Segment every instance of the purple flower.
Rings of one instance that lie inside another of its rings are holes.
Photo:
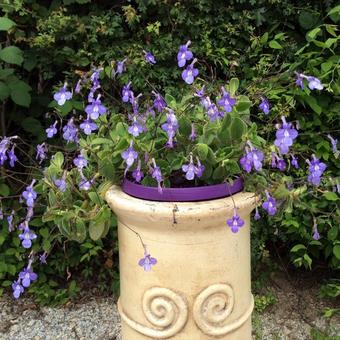
[[[90,190],[91,187],[94,182],[94,178],[90,180],[87,179],[83,174],[81,170],[79,170],[80,176],[81,174],[81,179],[78,186],[79,186],[79,189],[82,190],[86,191]]]
[[[292,158],[291,162],[292,166],[297,169],[299,168],[298,160],[293,156],[295,155],[291,155],[291,160]]]
[[[139,108],[138,99],[142,96],[141,92],[136,98],[133,93],[134,92],[131,92],[130,99],[131,100],[129,100],[132,106],[134,114],[137,115],[139,112]]]
[[[308,86],[311,90],[316,90],[314,89],[321,90],[323,89],[323,84],[322,86],[321,82],[318,78],[311,76],[307,76]]]
[[[75,158],[74,158],[73,162],[75,166],[79,169],[81,169],[87,166],[88,162],[84,157],[82,154],[80,154]]]
[[[7,216],[8,227],[8,231],[11,232],[14,230],[13,221],[14,216],[14,212],[12,209],[11,215]]]
[[[194,68],[195,61],[196,63],[197,61],[196,57],[187,67],[182,73],[182,78],[186,83],[190,85],[191,84],[194,82],[195,77],[197,77],[199,73],[198,69]]]
[[[223,107],[226,112],[231,112],[233,107],[236,103],[236,99],[231,97],[229,93],[226,91],[224,87],[221,87],[222,92],[222,96],[217,102],[219,106]]]
[[[54,95],[54,100],[56,100],[59,106],[60,106],[64,105],[66,101],[71,99],[72,97],[72,93],[69,91],[67,91],[67,83],[65,83],[63,87],[57,92]]]
[[[314,218],[313,232],[313,236],[312,236],[314,240],[318,240],[320,239],[320,235],[317,228],[317,224],[315,219]]]
[[[338,149],[337,150],[337,146],[338,140],[333,138],[329,133],[327,136],[329,139],[331,143],[332,147],[332,151],[336,159],[337,159],[340,153]]]
[[[2,208],[0,208],[0,220],[3,220],[4,218],[4,216]]]
[[[104,105],[101,104],[101,100],[100,99],[101,95],[98,95],[96,99],[97,100],[92,101],[89,105],[86,106],[85,111],[90,117],[92,119],[96,119],[101,115],[102,115],[106,113],[106,109]]]
[[[279,158],[277,160],[277,168],[281,171],[285,171],[287,166],[285,160],[280,158]]]
[[[320,80],[317,78],[313,76],[308,76],[301,73],[299,73],[295,72],[297,78],[296,79],[296,85],[300,87],[303,91],[304,87],[303,79],[306,79],[308,82],[308,86],[310,90],[316,90],[314,89],[321,90],[323,89],[323,86]]]
[[[74,90],[75,92],[75,93],[79,94],[81,91],[81,85],[82,81],[83,80],[79,79],[76,85]]]
[[[47,253],[45,252],[39,256],[40,263],[43,264],[47,264]]]
[[[239,230],[244,224],[244,222],[237,213],[237,209],[235,208],[234,208],[234,213],[232,218],[228,220],[227,221],[227,225],[232,229],[230,230],[234,233],[237,233]]]
[[[38,276],[37,274],[33,272],[31,268],[28,267],[19,273],[19,279],[21,280],[22,284],[22,286],[26,288],[29,287],[32,282],[37,280]]]
[[[31,248],[32,244],[32,240],[36,239],[37,237],[37,236],[32,230],[31,231],[27,225],[26,227],[20,235],[19,233],[19,237],[22,241],[22,246],[26,249],[27,249]]]
[[[151,256],[151,255],[146,252],[148,251],[145,251],[144,256],[143,258],[139,260],[138,265],[142,267],[143,267],[144,271],[148,272],[151,271],[152,266],[156,264],[157,264],[157,259],[152,257]]]
[[[100,76],[100,72],[104,69],[101,67],[99,68],[94,68],[93,72],[90,78],[92,82],[92,87],[90,91],[93,95],[98,88],[100,88],[100,82],[99,80]]]
[[[25,222],[27,222],[28,223],[31,219],[33,216],[33,211],[34,213],[33,208],[34,207],[27,207],[27,212]],[[21,230],[24,230],[22,229],[18,228]]]
[[[200,89],[196,89],[195,94],[194,92],[194,96],[198,97],[199,98],[203,98],[205,94],[205,85]]]
[[[259,107],[265,114],[269,114],[270,108],[269,102],[268,102],[266,98],[262,97],[261,98],[262,102],[260,103]]]
[[[177,56],[178,64],[179,67],[184,67],[187,61],[191,60],[193,58],[193,54],[188,48],[191,43],[190,39],[185,45],[181,45],[178,52]]]
[[[32,180],[31,184],[28,186],[27,186],[25,191],[23,191],[22,196],[22,198],[26,200],[26,204],[28,207],[32,207],[34,206],[34,202],[37,197],[37,193],[34,191],[33,186],[35,182],[35,180]]]
[[[261,217],[258,210],[258,209],[257,205],[255,208],[255,213],[254,218],[255,220],[259,220]]]
[[[267,199],[262,205],[263,209],[266,210],[269,215],[272,216],[276,214],[277,209],[276,204],[277,206],[276,200],[271,196],[270,195],[266,189],[265,193],[266,192]]]
[[[7,159],[6,153],[10,145],[10,137],[2,137],[1,141],[0,142],[0,166],[4,165],[3,164]]]
[[[171,148],[174,146],[173,143],[173,139],[175,136],[179,126],[178,123],[177,119],[173,111],[174,110],[168,109],[167,118],[167,122],[161,125],[162,130],[166,132],[168,137],[167,146],[167,147]]]
[[[212,103],[209,97],[207,97],[205,98],[205,102],[204,104],[206,109],[206,113],[211,122],[213,122],[217,120],[217,119],[221,117],[221,113],[219,112],[218,108],[215,103]]]
[[[45,143],[41,143],[43,144],[38,144],[36,148],[36,158],[38,161],[40,165],[46,157],[47,147]]]
[[[141,170],[141,162],[139,159],[138,164],[138,165],[136,169],[132,172],[132,176],[135,180],[135,181],[139,183],[143,179],[144,175],[144,174]]]
[[[117,68],[115,74],[122,74],[125,70],[125,63],[127,59],[126,57],[124,60],[120,61],[117,62]]]
[[[191,133],[189,137],[189,140],[194,141],[196,140],[197,136],[194,124],[192,122],[191,127]]]
[[[192,154],[190,154],[190,160],[189,164],[186,164],[182,166],[182,170],[185,174],[185,178],[190,181],[190,180],[194,180],[196,172],[196,168],[193,162]]]
[[[61,192],[65,192],[67,188],[67,184],[65,179],[65,175],[63,175],[62,178],[58,179],[54,179],[54,183]]]
[[[129,125],[128,131],[132,136],[137,137],[144,131],[144,128],[134,117],[134,121],[132,125],[130,127]]]
[[[14,281],[12,285],[13,293],[14,298],[17,299],[21,296],[20,295],[24,292],[24,289],[22,285],[21,284],[20,278],[18,281]]]
[[[197,164],[195,173],[198,178],[201,178],[205,170],[205,166],[201,164],[199,158],[197,157],[196,156]]]
[[[47,138],[52,138],[57,132],[57,127],[56,129],[57,121],[55,121],[54,124],[50,125],[50,127],[45,130],[47,135]]]
[[[264,156],[263,152],[253,147],[249,140],[247,143],[249,145],[250,149],[246,147],[246,154],[240,159],[240,163],[243,169],[248,173],[250,173],[252,169],[253,168],[259,172],[262,168],[262,162],[264,158]]]
[[[68,142],[66,143],[73,142],[77,142],[78,140],[77,134],[78,130],[74,124],[73,122],[73,118],[71,118],[63,128],[63,138]]]
[[[274,143],[279,149],[282,154],[287,154],[291,145],[293,145],[294,139],[296,139],[298,135],[298,134],[297,130],[292,127],[292,123],[290,123],[286,122],[285,117],[281,117],[283,123],[281,128],[279,128],[276,132],[276,139]]]
[[[148,62],[150,64],[155,64],[156,62],[156,61],[152,53],[150,52],[145,51],[143,50],[145,57],[146,62]]]
[[[309,165],[309,170],[308,179],[309,183],[310,183],[316,186],[320,184],[322,174],[326,169],[327,168],[326,164],[323,163],[313,155],[312,157],[313,157],[311,161],[307,160],[307,162]]]
[[[152,160],[153,164],[153,166],[155,167],[151,168],[152,179],[153,178],[157,181],[158,187],[158,192],[161,193],[162,193],[162,190],[161,183],[163,180],[162,174],[160,169],[156,164],[154,157]]]
[[[304,87],[304,81],[303,83],[304,75],[302,74],[298,74],[300,73],[295,72],[296,76],[296,79],[295,84],[301,88],[303,91]]]
[[[129,148],[123,152],[122,153],[121,155],[124,160],[126,164],[126,168],[124,174],[125,175],[130,167],[132,166],[134,162],[138,157],[138,152],[134,150],[133,146],[133,142],[131,142]]]
[[[124,103],[129,102],[130,98],[131,98],[133,97],[133,93],[131,89],[130,90],[131,82],[127,83],[129,84],[123,86],[122,93],[122,99]]]
[[[160,113],[165,109],[167,104],[160,94],[153,91],[151,92],[154,94],[155,98],[153,102],[153,107]]]
[[[7,154],[9,159],[9,163],[10,167],[14,167],[15,165],[15,163],[18,159],[15,154],[14,151],[14,145],[13,145],[11,150],[6,152],[8,153]]]
[[[86,135],[91,135],[93,131],[97,130],[98,128],[97,124],[92,121],[88,115],[86,120],[83,121],[80,125],[80,129],[82,129]]]

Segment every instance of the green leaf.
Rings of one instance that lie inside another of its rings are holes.
[[[340,21],[340,5],[337,5],[328,12],[328,16],[330,16],[332,20],[336,23],[339,21]]]
[[[86,238],[87,233],[85,224],[83,220],[79,219],[77,219],[76,226],[76,241],[78,241],[80,243],[84,242]]]
[[[274,49],[282,49],[282,46],[275,40],[273,40],[269,42],[269,47],[273,48]]]
[[[26,107],[29,107],[31,102],[31,96],[29,93],[29,92],[20,91],[19,89],[14,89],[16,90],[12,90],[11,94],[11,98],[15,104]]]
[[[98,221],[91,221],[89,227],[89,235],[92,240],[95,241],[99,240],[102,236],[105,230],[105,222],[101,221],[97,222]]]
[[[10,192],[10,188],[5,184],[3,183],[1,184],[0,185],[0,195],[1,197],[5,197],[9,196]]]
[[[238,112],[242,112],[247,110],[251,107],[252,103],[251,102],[247,96],[240,96],[240,97],[236,104],[236,109]]]
[[[103,202],[100,197],[98,193],[96,192],[89,192],[88,195],[91,201],[95,204],[100,206],[104,203]]]
[[[306,249],[306,248],[307,247],[302,244],[298,244],[294,246],[290,251],[291,252],[298,252],[299,250]]]
[[[7,63],[12,64],[21,65],[24,60],[23,55],[23,53],[18,47],[14,46],[8,46],[1,50],[0,51],[0,59],[6,62]]]
[[[10,90],[8,86],[4,83],[2,82],[0,82],[0,101],[2,101],[6,99],[10,94]]]
[[[338,226],[333,226],[332,228],[328,230],[327,237],[328,239],[333,241],[337,238],[338,232]]]
[[[322,112],[322,108],[318,105],[316,99],[314,97],[308,96],[304,96],[304,100],[313,110],[314,111],[318,114],[320,114]]]
[[[310,11],[302,11],[299,16],[298,20],[301,27],[307,30],[312,28],[316,25],[318,21],[319,15],[318,13],[314,13]]]
[[[315,39],[315,38],[321,30],[321,28],[319,27],[317,27],[307,33],[306,36],[307,41],[310,41]]]
[[[43,128],[39,120],[36,119],[31,117],[26,117],[21,123],[21,125],[25,131],[29,132],[35,135],[39,135],[40,133]]]
[[[53,156],[52,160],[52,164],[56,166],[57,168],[61,169],[63,165],[64,161],[64,156],[62,152],[58,152]]]
[[[199,157],[201,161],[203,161],[207,158],[209,150],[209,149],[208,145],[202,143],[198,143],[196,146],[197,154],[198,152],[198,157]]]
[[[234,96],[237,91],[239,87],[239,79],[235,78],[232,78],[230,81],[229,86],[229,90],[231,95]]]
[[[0,79],[4,79],[13,74],[14,73],[14,69],[12,68],[3,68],[5,69],[1,69],[0,72]]]
[[[333,253],[338,260],[340,260],[340,244],[338,244],[334,246],[333,249]]]
[[[0,31],[7,31],[13,27],[16,26],[16,23],[10,19],[6,17],[0,17]]]
[[[246,125],[240,118],[236,117],[234,117],[231,126],[231,136],[233,140],[240,140],[247,129]]]
[[[329,201],[335,201],[339,199],[338,195],[334,192],[327,192],[322,195]]]
[[[176,105],[176,99],[172,96],[170,94],[166,94],[165,97],[165,101],[168,105],[168,106],[172,107]]]
[[[30,105],[31,101],[31,97],[29,92],[31,91],[31,87],[25,82],[21,80],[16,77],[12,77],[12,78],[8,84],[11,90],[11,99],[18,105],[22,106],[27,107]]]

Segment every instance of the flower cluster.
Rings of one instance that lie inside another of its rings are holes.
[[[277,146],[282,154],[287,154],[289,150],[289,147],[293,145],[294,140],[296,139],[298,135],[298,131],[292,126],[292,123],[287,122],[285,118],[286,117],[281,117],[283,123],[282,126],[278,125],[278,128],[276,134],[276,139],[274,142],[275,146]]]
[[[309,183],[310,183],[316,186],[320,184],[322,174],[326,169],[327,166],[313,155],[311,161],[307,160],[307,162],[309,166],[309,170],[308,179]]]
[[[22,270],[19,274],[18,279],[12,283],[13,296],[17,300],[24,291],[24,289],[29,287],[30,286],[32,282],[36,281],[38,279],[38,275],[37,274],[33,272],[32,267],[32,258],[29,262],[27,267]]]
[[[304,73],[299,73],[295,72],[296,76],[296,85],[300,87],[303,91],[304,89],[305,84],[304,83],[304,79],[306,79],[308,83],[308,86],[310,90],[322,90],[323,88],[323,86],[320,80],[317,78],[313,76],[309,76],[302,74]]]
[[[178,52],[177,57],[178,65],[180,68],[184,67],[189,60],[194,59],[191,63],[187,65],[186,69],[182,71],[182,78],[186,83],[190,85],[192,84],[199,73],[198,69],[193,66],[197,62],[197,58],[193,59],[193,53],[189,50],[189,46],[191,43],[191,41],[188,41],[185,45],[181,45]]]
[[[230,165],[228,169],[232,174],[228,178],[241,173],[238,162],[245,173],[258,172],[254,177],[262,177],[266,163],[282,172],[293,167],[299,169],[298,160],[292,146],[299,135],[297,124],[289,122],[281,116],[282,124],[276,125],[275,142],[266,150],[262,148],[265,143],[250,126],[248,118],[243,120],[240,107],[242,103],[233,86],[222,86],[219,94],[215,95],[210,86],[198,85],[193,96],[199,98],[188,101],[183,97],[183,104],[162,95],[154,90],[150,94],[135,94],[131,80],[121,88],[121,101],[126,104],[121,115],[109,116],[110,111],[101,90],[102,68],[95,68],[90,72],[83,74],[73,90],[69,90],[66,82],[53,96],[57,106],[62,106],[73,98],[73,94],[81,95],[82,89],[86,88],[84,111],[81,116],[70,115],[64,120],[58,116],[58,120],[53,120],[45,130],[47,138],[54,138],[60,131],[70,153],[68,161],[64,167],[43,179],[58,197],[65,196],[75,189],[79,195],[87,195],[85,191],[90,191],[102,169],[93,177],[88,177],[93,164],[89,164],[86,153],[98,150],[101,142],[109,144],[117,142],[119,149],[113,151],[114,167],[137,183],[154,181],[160,194],[171,179],[171,175],[179,173],[180,181],[187,181],[186,185],[198,185],[204,179],[208,185],[223,176],[216,171]],[[38,188],[33,180],[21,194],[21,200],[25,205],[27,212],[24,220],[19,220],[18,235],[23,248],[30,249],[38,237],[32,227],[33,210],[36,204]],[[183,81],[189,85],[198,81],[197,60],[190,49],[191,41],[179,47],[177,59]],[[27,267],[21,271],[18,278],[12,285],[14,298],[18,298],[31,283],[38,279],[32,268],[35,254],[32,250]],[[18,160],[14,152],[16,146],[13,141],[17,136],[0,138],[0,167],[7,161],[12,168]],[[308,162],[308,182],[315,186],[319,185],[327,166],[314,156]],[[270,216],[275,216],[282,201],[277,194],[265,189],[265,196],[259,204]],[[296,84],[303,90],[307,81],[309,90],[323,90],[320,79],[297,72]],[[235,205],[232,217],[225,222],[233,234],[239,232],[246,222],[239,216]],[[158,262],[147,250],[144,244],[144,257],[137,263],[147,272]],[[36,159],[40,165],[47,159],[47,152],[53,151],[53,146],[49,147],[44,142],[36,146]],[[267,98],[260,96],[254,100],[259,109],[266,115],[270,114],[271,106]],[[110,78],[120,75],[126,70],[127,58],[117,62]],[[111,139],[100,138],[92,145],[94,131],[99,133],[103,130],[110,130]],[[16,229],[14,210],[7,217],[9,233]],[[151,65],[157,64],[155,57],[150,51],[143,51],[145,61]],[[328,134],[334,156],[338,158],[337,140]],[[118,123],[128,131],[113,131],[111,126],[121,118],[123,121]],[[320,238],[315,220],[312,237],[316,240]],[[77,175],[77,187],[72,185],[70,171]],[[227,125],[228,119],[231,122],[226,133],[217,130]],[[41,263],[46,263],[47,252],[39,256]],[[255,206],[255,220],[260,219],[259,207]],[[225,139],[225,135],[231,135],[232,141],[229,146]],[[337,179],[333,179],[336,184],[335,191],[340,192],[340,186]],[[202,156],[198,149],[197,142],[202,144]],[[194,102],[199,102],[201,106],[196,110]],[[171,165],[167,168],[162,165],[167,161]],[[274,171],[273,176],[280,176],[279,171]],[[245,126],[244,131],[242,126],[236,124],[240,121]],[[4,218],[2,210],[0,210],[0,219]],[[181,142],[185,146],[180,150]],[[217,150],[211,150],[217,145]]]
[[[15,145],[12,141],[17,138],[17,136],[13,136],[11,137],[2,137],[0,141],[0,166],[3,166],[4,163],[7,159],[10,166],[10,167],[14,167],[15,163],[18,159],[14,152]]]
[[[190,154],[190,160],[189,164],[186,164],[182,166],[182,170],[185,174],[185,178],[190,181],[195,179],[195,175],[197,178],[201,178],[205,169],[205,166],[201,164],[201,163],[198,157],[196,157],[197,163],[197,165],[194,164],[192,154]]]
[[[243,169],[248,173],[249,173],[254,169],[259,172],[262,168],[262,162],[264,158],[264,156],[263,152],[253,147],[253,145],[248,140],[248,147],[245,148],[246,154],[240,159],[240,163]]]

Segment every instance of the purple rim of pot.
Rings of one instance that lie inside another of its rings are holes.
[[[147,200],[156,201],[181,202],[188,202],[209,200],[226,197],[241,191],[243,188],[243,182],[242,178],[238,178],[231,184],[225,183],[221,184],[187,188],[163,188],[162,193],[159,193],[157,187],[144,186],[133,182],[125,178],[122,185],[122,190],[127,194],[134,197]]]

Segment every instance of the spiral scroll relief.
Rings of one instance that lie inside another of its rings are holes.
[[[157,339],[164,339],[169,338],[180,332],[187,322],[188,316],[188,305],[184,298],[176,292],[166,288],[156,287],[152,287],[144,293],[142,306],[145,317],[150,322],[153,327],[143,325],[129,318],[129,317],[123,310],[118,300],[118,306],[119,312],[123,320],[132,328],[138,332],[146,336]]]
[[[251,300],[251,304],[246,312],[238,319],[231,323],[227,323],[227,320],[233,309],[234,305],[234,293],[232,287],[227,284],[214,284],[203,290],[197,297],[194,303],[193,310],[193,316],[197,325],[203,333],[213,336],[220,336],[231,332],[238,328],[247,321],[251,314],[253,309],[253,299]]]

